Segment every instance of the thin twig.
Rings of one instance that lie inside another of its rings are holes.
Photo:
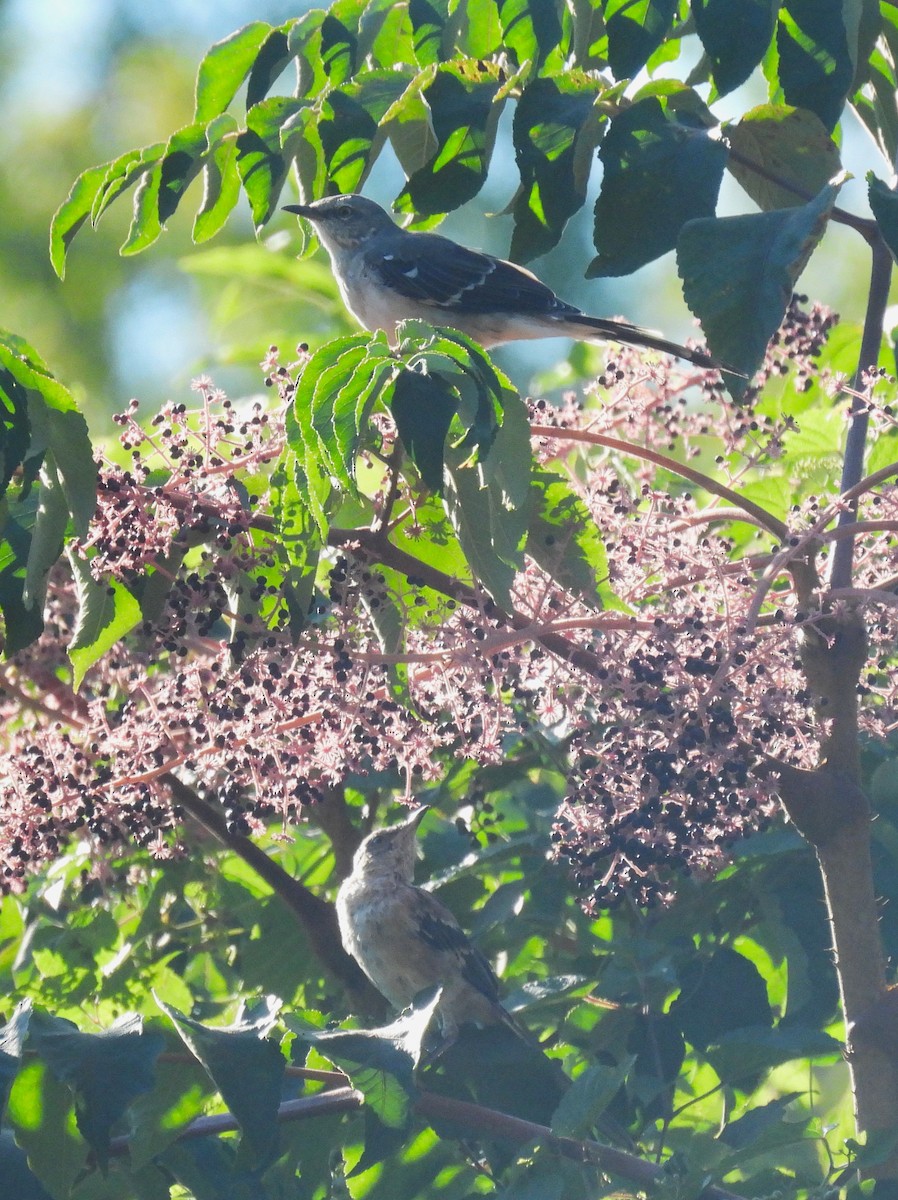
[[[593,432],[561,429],[551,426],[531,425],[531,435],[559,441],[576,441],[599,445],[646,460],[686,479],[707,491],[724,499],[746,514],[754,518],[753,522],[764,528],[782,542],[790,535],[786,524],[758,504],[716,480],[668,456],[636,443]]]

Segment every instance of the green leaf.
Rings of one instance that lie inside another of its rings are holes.
[[[608,37],[608,58],[615,79],[631,78],[644,66],[648,58],[670,32],[677,9],[677,0],[605,0],[603,8]]]
[[[288,36],[288,47],[291,54],[296,58],[299,75],[296,95],[313,99],[319,96],[326,88],[328,79],[321,56],[322,40],[321,27],[327,15],[323,9],[313,9],[301,16],[293,23]]]
[[[552,1131],[558,1136],[580,1138],[588,1134],[608,1105],[624,1084],[632,1064],[632,1059],[616,1067],[596,1065],[582,1071],[562,1098],[552,1118]]]
[[[107,1165],[111,1128],[123,1115],[135,1097],[153,1087],[153,1065],[164,1044],[160,1035],[142,1033],[142,1019],[134,1014],[119,1017],[109,1028],[98,1034],[81,1033],[70,1021],[35,1013],[29,1031],[29,1045],[50,1068],[58,1080],[71,1085],[75,1092],[78,1129],[92,1149],[103,1170]]]
[[[332,11],[322,21],[320,29],[321,41],[321,61],[332,85],[336,87],[352,78],[357,69],[358,37],[350,28],[336,17]]]
[[[839,150],[816,115],[812,112],[783,105],[762,105],[746,113],[739,122],[726,127],[727,141],[741,157],[798,188],[797,192],[773,182],[731,155],[728,165],[729,170],[763,211],[799,206],[807,202],[800,192],[815,195],[841,170]]]
[[[567,221],[584,203],[592,157],[605,118],[595,107],[596,97],[602,93],[599,83],[581,73],[568,72],[553,78],[536,78],[525,87],[516,105],[513,126],[513,137],[521,184],[513,209],[515,222],[510,255],[517,262],[526,262],[545,253],[557,244]]]
[[[311,603],[322,542],[319,531],[313,521],[304,497],[297,488],[292,451],[287,450],[271,474],[272,510],[277,536],[278,551],[285,558],[287,566],[283,582],[283,596],[289,615],[291,629],[298,633],[304,628]]]
[[[235,1163],[235,1154],[232,1141],[224,1139],[201,1138],[176,1142],[168,1147],[159,1158],[160,1164],[181,1187],[182,1191],[195,1200],[220,1200],[235,1197],[239,1200],[269,1200],[267,1192],[262,1192],[258,1172],[237,1170]]]
[[[781,1129],[786,1110],[795,1100],[801,1097],[801,1092],[793,1092],[750,1110],[738,1119],[729,1121],[719,1135],[721,1140],[735,1149],[756,1148],[767,1145],[767,1135],[772,1131]]]
[[[90,214],[96,195],[102,184],[110,164],[106,163],[83,171],[74,182],[68,196],[53,216],[50,229],[50,257],[53,268],[60,280],[64,279],[67,251],[74,237]]]
[[[288,169],[288,163],[282,152],[281,137],[283,127],[306,106],[306,101],[280,97],[273,97],[257,103],[247,113],[247,128],[237,136],[237,167],[251,205],[254,224],[257,229],[266,223],[275,209]]]
[[[320,106],[302,108],[286,120],[280,131],[280,142],[285,160],[293,162],[302,195],[309,197],[319,196],[326,191],[326,169],[324,151],[319,133]]]
[[[177,131],[167,142],[162,155],[140,180],[134,198],[134,213],[128,236],[121,249],[123,256],[138,253],[153,243],[161,233],[169,217],[173,215],[190,183],[199,174],[208,151],[207,123],[196,122]]]
[[[501,86],[497,68],[467,61],[457,61],[440,66],[422,92],[423,99],[429,109],[436,149],[425,164],[410,177],[395,204],[398,211],[426,216],[450,211],[475,196],[484,183],[502,103],[497,98]]]
[[[19,1002],[8,1022],[0,1028],[0,1120],[2,1120],[10,1089],[17,1073],[23,1056],[31,1013],[31,1003],[28,999]]]
[[[19,522],[10,517],[7,502],[3,501],[0,513],[5,518],[2,522],[2,540],[0,544],[0,607],[4,620],[3,655],[7,659],[36,640],[43,630],[43,614],[41,609],[35,606],[26,606],[24,600],[24,585],[30,542],[30,535]]]
[[[689,222],[681,232],[677,249],[678,268],[683,284],[684,297],[692,312],[699,317],[713,355],[750,377],[762,361],[768,342],[781,323],[796,282],[823,234],[839,189],[839,184],[826,187],[807,205],[774,212]],[[734,378],[728,386],[742,391],[747,384]]]
[[[559,586],[574,593],[593,609],[600,610],[610,601],[613,608],[618,606],[608,583],[608,563],[601,535],[586,505],[572,489],[564,476],[538,467],[534,469],[531,485],[532,511],[529,524],[526,552]]]
[[[199,243],[206,241],[219,231],[238,201],[240,192],[240,178],[237,166],[237,146],[236,142],[237,122],[226,113],[209,123],[206,134],[207,146],[203,169],[203,201],[195,219],[192,234],[194,242]]]
[[[855,74],[855,66],[850,46],[857,45],[859,5],[846,5],[842,0],[790,0],[780,9],[776,38],[780,82],[786,103],[814,111],[829,132],[838,122]]]
[[[450,329],[434,329],[424,322],[411,320],[400,323],[398,356],[409,372],[438,378],[439,384],[422,384],[397,376],[405,434],[413,437],[431,476],[435,478],[440,452],[437,440],[455,394],[455,408],[443,453],[444,505],[474,576],[499,603],[510,604],[510,584],[522,561],[529,507],[530,454],[529,427],[521,400],[476,343],[465,335]],[[413,389],[419,395],[440,392],[440,420],[427,431],[416,415],[413,426],[407,412]]]
[[[246,107],[249,109],[267,96],[268,92],[291,59],[288,35],[295,21],[290,21],[279,28],[273,29],[260,48],[252,65],[247,86]]]
[[[285,423],[288,445],[299,448],[285,462],[286,469],[292,472],[293,485],[297,495],[301,497],[316,525],[321,541],[326,538],[329,523],[328,512],[333,490],[330,476],[320,455],[317,437],[311,436],[307,446],[294,409],[291,405],[286,414]]]
[[[394,0],[367,0],[359,24],[358,52],[360,59],[369,58],[377,67],[389,70],[399,70],[399,64],[410,64],[415,61],[412,40],[412,26],[408,5],[396,4]]]
[[[84,1169],[88,1148],[76,1131],[71,1091],[68,1086],[57,1080],[46,1063],[33,1059],[26,1062],[15,1080],[9,1096],[9,1118],[15,1132],[17,1142],[27,1154],[29,1167],[54,1199],[69,1196],[74,1183]]]
[[[746,81],[767,52],[774,32],[777,4],[772,0],[691,0],[691,8],[700,41],[711,62],[714,81],[719,96],[725,95]]]
[[[431,491],[438,493],[442,490],[445,440],[458,406],[458,395],[442,375],[402,369],[397,375],[392,385],[389,405],[397,426],[398,432],[406,451],[418,470],[424,483]]]
[[[344,464],[354,482],[355,476],[355,464],[360,445],[367,430],[369,417],[393,369],[393,362],[385,336],[375,334],[368,344],[367,355],[359,370],[321,403],[316,403],[314,419],[316,428],[334,449],[329,454]]]
[[[416,61],[422,67],[439,62],[443,56],[443,40],[448,18],[448,5],[446,0],[409,0],[409,16],[412,28],[413,47]]]
[[[747,958],[728,947],[720,947],[705,962],[693,957],[685,961],[679,973],[680,995],[669,1008],[671,1018],[689,1042],[703,1052],[711,1043],[718,1043],[725,1034],[751,1026],[769,1028],[774,1020],[768,999],[766,984],[754,964]]]
[[[132,219],[126,239],[120,248],[120,255],[127,256],[139,253],[154,243],[162,233],[162,223],[160,219],[160,195],[162,183],[161,167],[158,162],[141,176],[134,194]]]
[[[208,128],[206,123],[198,122],[187,126],[176,132],[168,141],[165,152],[160,164],[159,218],[163,227],[170,216],[175,212],[186,189],[201,169],[208,150]]]
[[[212,46],[201,62],[197,72],[195,121],[207,122],[225,111],[233,99],[238,89],[253,67],[259,53],[274,29],[267,22],[257,21],[245,26]]]
[[[351,82],[329,92],[322,102],[317,131],[321,143],[327,176],[334,188],[342,192],[359,191],[386,137],[387,127],[380,125],[386,114],[406,90],[412,78],[412,70],[398,67],[363,72]]]
[[[266,1037],[274,1021],[274,1015],[268,1012],[253,1022],[244,1021],[227,1028],[209,1028],[157,1000],[158,1005],[174,1024],[183,1041],[206,1069],[241,1128],[242,1138],[236,1164],[242,1168],[257,1169],[269,1164],[276,1155],[278,1140],[277,1115],[286,1063],[278,1047]]]
[[[424,69],[416,76],[397,100],[384,115],[381,122],[407,178],[422,170],[435,157],[438,147],[429,109],[424,97],[424,90],[435,78],[437,68],[435,64]]]
[[[562,35],[561,14],[562,6],[558,0],[498,0],[498,10],[504,45],[511,50],[518,67],[530,63],[534,71],[544,67],[547,61],[554,57],[558,66],[562,66],[561,43]]]
[[[28,417],[31,433],[28,458],[51,451],[77,535],[85,536],[95,508],[97,471],[85,421],[67,389],[55,379],[26,343],[0,330],[0,371],[4,371],[27,391]],[[0,385],[5,376],[0,373]]]
[[[475,579],[499,605],[508,611],[512,606],[510,589],[516,573],[523,563],[527,505],[520,501],[520,484],[530,475],[529,429],[520,399],[516,396],[518,411],[512,402],[505,410],[505,419],[486,458],[480,462],[474,460],[466,443],[449,441],[446,451],[443,496],[446,509]],[[522,453],[522,426],[527,438],[526,452]]]
[[[91,223],[96,225],[106,210],[116,198],[141,179],[156,165],[165,151],[166,143],[161,142],[126,152],[108,165],[103,181],[96,194],[91,210]]]
[[[893,257],[898,261],[898,188],[892,187],[882,181],[871,171],[866,176],[868,187],[868,200],[881,234]]]
[[[381,333],[359,333],[328,342],[308,360],[298,381],[291,411],[292,423],[288,429],[288,442],[296,455],[307,480],[321,474],[330,476],[345,490],[355,492],[355,457],[373,405],[382,386],[384,369],[391,360],[385,336]],[[324,511],[315,515],[320,524]]]
[[[111,578],[103,583],[96,581],[91,572],[89,562],[73,549],[68,555],[74,576],[78,601],[78,617],[68,651],[74,670],[73,687],[79,688],[87,670],[127,633],[142,621],[143,615],[139,601],[119,581]]]
[[[466,55],[475,60],[485,60],[501,52],[503,34],[496,0],[477,0],[464,6],[449,5],[455,21],[448,32],[455,35],[455,44],[445,44],[443,58],[447,60],[454,55]]]
[[[129,1160],[133,1168],[139,1168],[153,1161],[156,1156],[172,1143],[189,1124],[203,1113],[209,1104],[212,1088],[202,1073],[198,1072],[193,1063],[173,1063],[157,1062],[155,1070],[156,1079],[152,1090],[136,1098],[130,1108],[130,1121],[133,1131],[129,1140]]]
[[[304,369],[295,394],[294,409],[303,434],[308,457],[310,444],[316,446],[315,456],[323,462],[344,490],[354,490],[354,450],[359,428],[349,440],[347,457],[333,453],[332,429],[335,410],[339,405],[344,412],[355,413],[354,395],[340,401],[341,393],[348,388],[352,393],[362,365],[367,363],[369,334],[339,340],[339,349],[334,342],[328,343],[324,351],[312,356]],[[311,397],[308,393],[309,381],[312,385]]]
[[[42,612],[46,593],[48,573],[61,553],[70,515],[65,496],[52,454],[48,452],[42,469],[36,516],[29,548],[23,590],[23,601],[27,608],[35,607]]]
[[[717,1038],[705,1051],[707,1059],[724,1083],[750,1089],[753,1080],[762,1073],[791,1060],[821,1058],[840,1059],[844,1051],[844,1045],[824,1032],[803,1026],[780,1026],[773,1028],[758,1026],[731,1029]]]
[[[893,163],[898,155],[898,74],[895,69],[898,58],[898,12],[884,8],[881,15],[881,36],[868,55],[859,58],[858,67],[864,69],[866,86],[857,89],[852,96],[852,106],[888,162]],[[862,22],[868,10],[866,5],[863,10]],[[853,85],[857,88],[860,81],[856,78]]]
[[[626,275],[675,247],[681,228],[690,220],[713,215],[727,157],[726,147],[708,136],[706,111],[691,91],[677,86],[669,95],[640,94],[636,101],[613,118],[599,153],[605,169],[595,211],[594,243],[599,253],[587,268],[587,277]]]
[[[0,372],[0,498],[4,495],[12,477],[24,461],[30,445],[31,431],[28,416],[28,398],[26,390],[9,370],[2,368]],[[0,329],[0,343],[11,336]]]
[[[288,1020],[288,1024],[302,1040],[311,1044],[348,1074],[352,1085],[363,1092],[366,1104],[372,1108],[381,1122],[389,1128],[400,1129],[407,1127],[410,1115],[410,1103],[415,1094],[414,1071],[421,1059],[427,1035],[437,1013],[441,992],[438,988],[434,994],[418,999],[415,1004],[394,1022],[384,1027],[363,1031],[319,1031],[307,1025],[299,1026]]]
[[[322,113],[318,123],[318,134],[322,146],[328,178],[337,191],[350,193],[359,191],[370,166],[372,157],[376,154],[383,137],[374,118],[355,98],[338,89],[329,94],[322,107]],[[401,77],[392,80],[400,89],[404,82]]]

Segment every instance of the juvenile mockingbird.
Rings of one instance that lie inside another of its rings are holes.
[[[352,871],[338,890],[336,905],[343,946],[396,1010],[406,1009],[420,992],[438,985],[443,988],[438,1010],[443,1038],[452,1041],[463,1023],[486,1025],[502,1023],[524,1037],[523,1032],[499,1001],[499,984],[486,958],[471,943],[448,908],[427,891],[413,885],[417,828],[427,808],[422,806],[399,824],[368,834],[355,853]]]
[[[610,340],[657,350],[709,369],[720,365],[705,352],[685,348],[629,323],[589,316],[559,298],[530,272],[510,262],[465,247],[437,234],[407,231],[397,226],[384,208],[359,194],[330,196],[307,205],[285,205],[285,210],[309,219],[328,254],[345,305],[362,326],[369,330],[383,329],[394,343],[398,321],[417,319],[458,329],[487,348],[515,340],[565,336],[581,340]]]

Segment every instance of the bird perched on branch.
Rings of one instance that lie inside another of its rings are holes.
[[[399,824],[370,833],[355,852],[352,871],[338,890],[336,905],[343,946],[396,1010],[407,1008],[419,993],[441,985],[442,993],[438,1011],[444,1041],[452,1041],[462,1024],[491,1025],[503,1023],[522,1036],[523,1032],[499,1001],[499,984],[488,962],[463,932],[451,911],[434,896],[413,883],[418,825],[428,809],[421,806]]]
[[[710,369],[720,365],[705,352],[689,349],[629,323],[590,316],[560,298],[530,272],[510,262],[465,247],[440,235],[401,229],[382,207],[358,194],[330,196],[307,205],[287,205],[284,210],[309,219],[329,256],[345,305],[362,326],[369,330],[383,329],[394,343],[397,323],[410,318],[458,329],[487,348],[515,340],[561,337],[592,341],[608,340],[657,350]]]

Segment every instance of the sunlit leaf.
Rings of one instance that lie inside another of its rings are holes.
[[[249,24],[213,45],[204,57],[198,69],[196,83],[196,103],[195,120],[208,121],[224,112],[234,97],[238,89],[253,67],[260,50],[272,34],[272,26],[261,20]]]
[[[69,656],[74,667],[74,686],[78,689],[87,670],[92,666],[127,633],[142,621],[143,615],[140,603],[119,581],[111,578],[102,582],[95,580],[91,572],[89,562],[74,551],[68,555],[75,580],[78,599],[78,617],[69,647]]]
[[[807,202],[807,195],[816,195],[841,169],[839,150],[816,115],[812,112],[783,105],[762,105],[746,113],[739,122],[726,127],[727,140],[739,157],[731,156],[727,167],[763,211],[798,206]],[[773,181],[771,175],[795,186],[796,191]],[[755,164],[761,171],[753,170]]]
[[[60,279],[64,279],[66,254],[73,238],[89,216],[96,196],[105,179],[109,163],[90,168],[80,174],[74,182],[67,198],[57,210],[52,220],[50,232],[50,257],[54,270]]]
[[[82,1033],[70,1022],[36,1013],[29,1030],[29,1045],[50,1068],[60,1081],[70,1084],[75,1093],[78,1129],[90,1145],[102,1167],[107,1165],[111,1127],[119,1120],[135,1097],[153,1087],[153,1064],[162,1047],[162,1038],[157,1034],[144,1034],[141,1019],[134,1014],[120,1017],[108,1029],[96,1034]]]
[[[859,5],[846,5],[842,0],[791,0],[780,9],[776,35],[776,44],[779,57],[779,77],[786,103],[816,112],[827,131],[831,131],[839,119],[856,70],[850,47],[857,42]]]
[[[608,36],[608,53],[611,68],[616,80],[634,76],[670,31],[677,8],[677,0],[605,0],[603,10]]]
[[[515,226],[510,256],[518,262],[526,262],[548,251],[559,241],[567,221],[582,205],[585,199],[592,156],[604,118],[594,107],[600,89],[595,82],[568,72],[556,78],[535,78],[523,91],[515,109],[513,132],[517,163],[521,178],[521,188],[514,204]]]

